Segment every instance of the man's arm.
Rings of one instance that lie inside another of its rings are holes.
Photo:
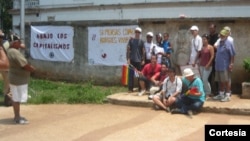
[[[4,51],[2,46],[0,46],[0,69],[3,70],[10,68],[9,67],[9,61],[7,57],[5,52]]]

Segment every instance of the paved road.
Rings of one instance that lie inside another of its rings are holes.
[[[89,104],[79,105],[58,105],[55,104],[51,105],[22,105],[21,108],[22,114],[31,122],[27,125],[19,125],[13,124],[13,115],[11,107],[0,107],[0,141],[13,141],[17,140],[34,141],[157,141],[161,140],[168,141],[204,141],[204,124],[250,124],[250,120],[249,116],[237,116],[221,114],[201,113],[195,116],[191,119],[184,115],[172,115],[163,111],[155,111],[149,108],[141,107],[123,106],[107,104],[101,105],[93,105]]]

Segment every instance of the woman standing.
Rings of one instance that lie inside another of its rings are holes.
[[[199,68],[201,76],[201,78],[203,82],[204,86],[204,90],[207,96],[211,94],[211,88],[210,84],[208,80],[208,78],[212,70],[212,63],[214,56],[214,49],[212,45],[208,44],[209,40],[209,36],[208,34],[204,34],[202,37],[203,46],[199,54],[198,61],[199,59]]]

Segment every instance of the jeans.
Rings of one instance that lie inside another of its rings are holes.
[[[134,85],[134,73],[135,73],[133,69],[130,68],[129,71],[128,86],[128,90],[133,91]],[[136,69],[140,71],[141,69],[141,62],[130,62]],[[139,82],[137,79],[138,85],[139,87]]]
[[[175,105],[177,108],[181,109],[181,113],[186,114],[188,114],[186,113],[190,110],[195,111],[199,111],[202,107],[204,103],[204,102],[201,101],[197,99],[192,99],[187,96],[181,95],[179,96],[178,96],[176,100]]]
[[[210,74],[212,70],[212,67],[209,67],[209,69],[207,69],[203,66],[200,66],[199,68],[201,76],[201,78],[203,82],[205,94],[211,94],[211,88],[210,84],[208,80]]]

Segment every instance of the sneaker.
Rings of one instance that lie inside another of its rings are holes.
[[[171,114],[174,114],[181,113],[181,109],[177,108],[171,110]]]
[[[192,110],[188,110],[187,113],[188,117],[192,118],[193,114]]]
[[[225,96],[224,98],[219,101],[223,102],[229,102],[230,100],[230,96]]]
[[[214,100],[220,100],[224,98],[224,96],[219,94],[219,95],[213,97]]]
[[[143,90],[137,94],[139,95],[137,96],[141,96],[144,95],[146,91],[144,90]]]
[[[28,124],[29,122],[26,118],[22,117],[18,118],[20,119],[15,120],[16,124]]]
[[[154,95],[152,94],[148,96],[148,99],[151,100],[153,99]]]

